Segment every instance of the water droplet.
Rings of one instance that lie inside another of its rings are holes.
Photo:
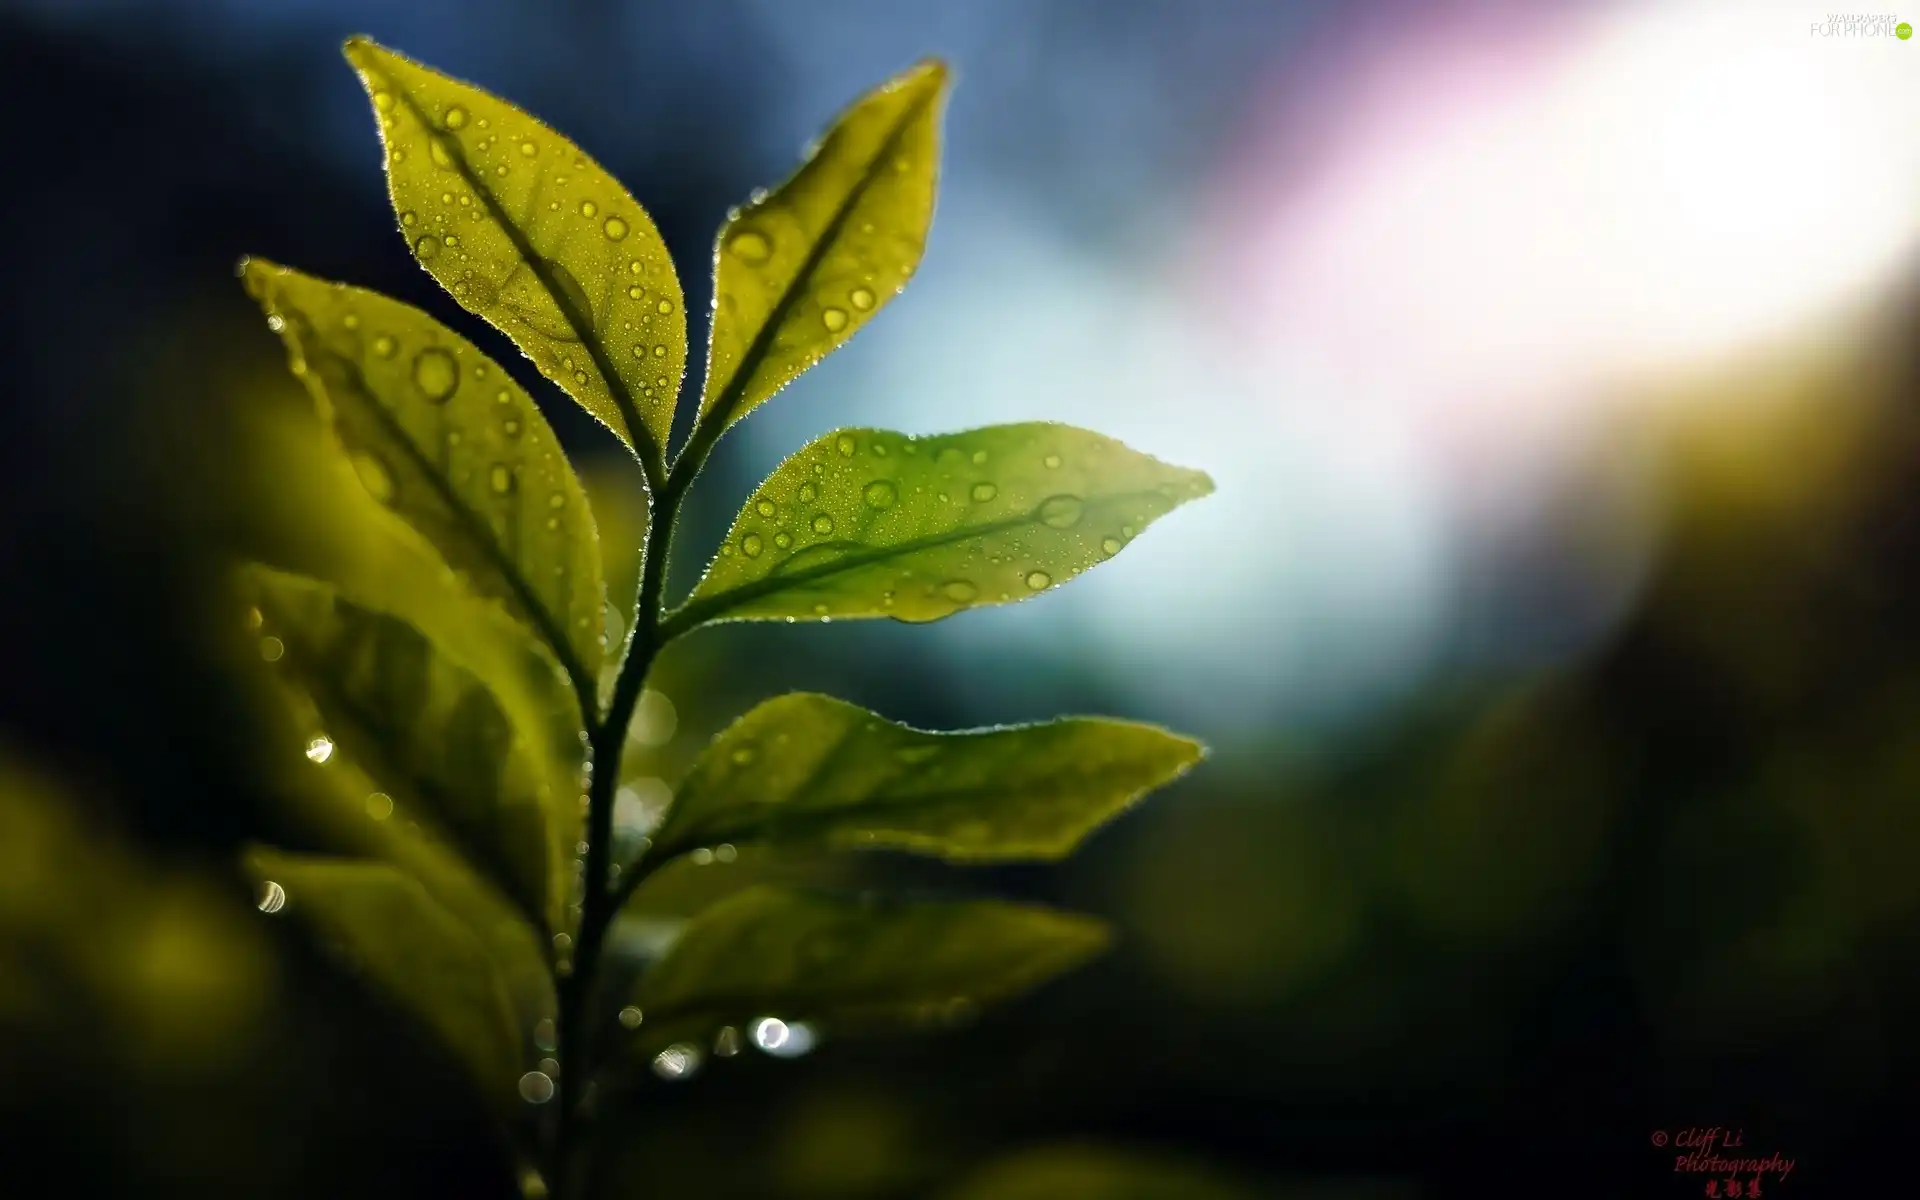
[[[631,300],[640,300],[644,298],[645,294],[644,289],[638,286],[629,287],[627,294]]]
[[[329,761],[333,754],[335,747],[333,742],[325,733],[312,738],[307,745],[305,752],[307,759],[316,764],[323,764]]]
[[[391,797],[385,793],[377,791],[369,794],[365,804],[366,810],[370,818],[376,821],[382,821],[391,816],[394,806]]]
[[[748,533],[740,540],[740,551],[748,558],[758,557],[763,551],[763,540],[758,533]]]
[[[405,210],[400,215],[400,220],[403,226],[411,226],[417,223],[417,214],[412,210]]]
[[[734,862],[738,856],[737,848],[729,843],[724,843],[714,848],[715,860],[723,864]]]
[[[969,603],[978,597],[978,587],[970,581],[957,579],[949,581],[941,585],[941,592],[948,599],[956,603]]]
[[[804,503],[812,503],[817,497],[818,492],[814,484],[810,482],[802,485],[799,489],[797,495],[799,502]]]
[[[447,128],[456,130],[465,126],[468,120],[468,113],[463,107],[456,105],[447,110],[444,119],[444,123]]]
[[[884,458],[888,456],[889,452],[887,445],[881,438],[876,436],[871,443],[871,451],[875,457]]]
[[[277,333],[285,329],[286,323],[283,317],[278,314],[270,314],[267,318],[267,324],[270,330]]]
[[[268,636],[261,641],[261,653],[264,660],[270,662],[278,661],[284,654],[284,644],[278,637]]]
[[[433,258],[439,250],[439,241],[431,236],[423,236],[415,242],[416,256],[424,260]]]
[[[757,752],[753,746],[741,746],[733,751],[730,756],[731,760],[735,765],[744,766],[751,764],[757,756]]]
[[[671,1081],[686,1079],[697,1073],[702,1063],[701,1050],[690,1043],[676,1043],[656,1055],[652,1062],[652,1070],[660,1078]]]
[[[552,1052],[557,1048],[556,1023],[552,1018],[542,1018],[535,1024],[533,1032],[533,1040],[536,1047],[543,1051]]]
[[[261,896],[256,905],[260,912],[271,914],[280,911],[285,905],[287,898],[286,893],[282,885],[275,881],[267,881],[263,884]]]
[[[772,518],[776,513],[777,509],[774,503],[769,500],[762,499],[757,501],[755,507],[758,514],[765,518]]]
[[[580,214],[584,217],[591,218],[597,213],[598,209],[597,205],[591,200],[583,200],[579,207]],[[624,222],[623,224],[623,235],[624,233]]]
[[[394,98],[390,92],[383,90],[373,93],[373,103],[380,112],[388,112],[392,110],[395,103]]]
[[[743,230],[736,233],[728,242],[728,250],[745,263],[754,264],[765,262],[771,255],[771,244],[765,236],[752,230]]]
[[[820,514],[813,519],[811,526],[815,533],[823,535],[831,534],[836,526],[833,519],[829,514]]]
[[[368,453],[353,455],[352,462],[355,472],[362,484],[373,498],[382,503],[390,502],[394,494],[394,481],[384,464],[376,457]]]
[[[662,315],[668,315],[672,313],[674,309],[673,303],[669,300],[665,299],[661,299],[656,306],[658,313]]]
[[[826,329],[831,332],[837,332],[845,328],[848,323],[848,316],[845,310],[835,307],[829,307],[822,310],[822,320]]]
[[[621,1009],[618,1015],[619,1022],[625,1029],[632,1030],[637,1028],[643,1023],[643,1011],[638,1007],[629,1005]]]
[[[856,287],[850,292],[849,297],[850,302],[855,309],[863,312],[871,310],[875,302],[875,293],[866,287]]]
[[[1025,580],[1027,587],[1035,591],[1042,590],[1051,585],[1053,579],[1046,571],[1034,570],[1026,575]]]
[[[509,168],[507,164],[501,163],[494,168],[494,173],[499,177],[505,177],[509,172]]]
[[[434,165],[450,170],[454,165],[454,150],[449,140],[443,135],[435,134],[428,137],[429,156]]]
[[[512,490],[514,483],[513,473],[505,464],[496,464],[491,467],[489,478],[491,489],[497,494],[505,495]]]
[[[998,494],[997,486],[987,482],[975,483],[970,490],[971,498],[977,503],[983,503],[993,500]]]
[[[544,1072],[536,1070],[528,1072],[522,1076],[519,1082],[519,1092],[523,1100],[531,1104],[544,1104],[551,1100],[555,1092],[555,1086],[553,1078]]]
[[[792,543],[791,535],[785,532],[777,532],[774,538],[774,543],[776,547],[783,550],[789,548]]]
[[[870,507],[877,510],[890,509],[897,499],[897,490],[894,484],[885,480],[875,480],[867,485],[863,492],[863,500]]]
[[[836,448],[842,456],[851,457],[855,453],[856,447],[855,439],[851,436],[846,434],[841,434],[836,439]]]
[[[536,144],[530,140],[523,140],[519,145],[519,149],[522,155],[530,158],[535,156],[538,151]]]
[[[738,1054],[741,1048],[739,1031],[731,1026],[724,1026],[718,1032],[715,1038],[713,1054],[718,1058],[731,1058]]]
[[[1062,464],[1062,460],[1060,455],[1056,454],[1048,454],[1043,459],[1044,466],[1049,469],[1058,469]]]
[[[764,1051],[774,1051],[785,1045],[790,1035],[789,1026],[783,1021],[774,1017],[762,1017],[753,1022],[750,1028],[750,1034],[755,1046]]]
[[[1060,529],[1071,528],[1081,520],[1085,507],[1079,497],[1069,494],[1051,496],[1038,507],[1038,515],[1041,522],[1051,528]]]
[[[517,419],[509,418],[502,423],[502,431],[507,438],[517,438],[521,431],[521,424]]]
[[[412,375],[414,383],[428,400],[435,403],[444,403],[453,395],[458,385],[459,367],[453,356],[444,349],[434,347],[422,351],[414,360]]]
[[[1108,536],[1101,543],[1102,549],[1105,555],[1110,557],[1118,553],[1123,547],[1123,543],[1119,538]]]
[[[456,247],[460,244],[457,236],[453,234],[448,234],[443,238],[444,244],[448,247]]]

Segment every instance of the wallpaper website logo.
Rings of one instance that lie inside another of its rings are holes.
[[[1843,38],[1881,38],[1890,37],[1905,41],[1910,39],[1913,31],[1910,23],[1892,14],[1851,13],[1847,14],[1828,14],[1824,20],[1810,23],[1810,34],[1816,37]]]

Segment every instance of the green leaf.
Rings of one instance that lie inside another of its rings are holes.
[[[367,859],[391,865],[418,882],[481,943],[505,983],[522,1028],[532,1031],[538,1022],[556,1016],[554,977],[547,963],[554,952],[551,941],[506,894],[475,871],[461,849],[403,788],[396,796],[391,781],[375,779],[353,755],[339,747],[319,764],[312,760],[312,735],[327,726],[310,692],[286,671],[257,672],[256,707],[278,709],[287,719],[263,725],[263,778],[282,805],[281,823],[306,847],[336,858]]]
[[[700,422],[715,436],[847,340],[908,281],[919,263],[933,212],[939,151],[939,121],[949,75],[943,63],[929,60],[909,69],[855,103],[839,117],[792,178],[732,215],[720,232],[715,251],[716,306]]]
[[[711,620],[889,617],[905,621],[932,621],[964,609],[1016,601],[1050,588],[1116,554],[1147,525],[1183,502],[1212,492],[1212,482],[1204,473],[1166,464],[1098,434],[1054,423],[1025,423],[922,438],[860,428],[826,434],[785,461],[748,501],[688,602],[668,619],[672,634]]]
[[[323,727],[313,730],[311,756],[324,768],[335,755],[358,762],[395,802],[442,827],[475,863],[549,933],[566,929],[572,847],[579,834],[578,785],[566,762],[546,753],[547,729],[518,727],[489,691],[406,622],[350,603],[325,584],[255,566],[244,573],[244,585],[262,616],[262,633],[273,640],[278,672],[309,695]]]
[[[657,1035],[747,1021],[762,1015],[854,1025],[916,1023],[1017,994],[1085,961],[1108,945],[1107,927],[1091,918],[993,901],[939,902],[844,898],[763,886],[729,898],[697,915],[662,959],[642,977],[636,1002]]]
[[[887,721],[857,706],[823,695],[799,693],[763,702],[710,744],[680,787],[669,817],[654,839],[654,854],[672,856],[698,846],[749,841],[822,846],[830,849],[895,848],[971,863],[1060,859],[1069,853],[1087,834],[1149,791],[1175,779],[1204,755],[1201,745],[1152,726],[1110,719],[1073,718],[1032,725],[954,733],[925,732]]]
[[[345,51],[370,95],[386,150],[389,191],[404,236],[420,262],[463,306],[507,333],[543,372],[630,445],[654,473],[667,440],[686,356],[685,305],[671,259],[651,219],[618,181],[573,144],[527,113],[484,91],[439,73],[359,36],[346,42]]]
[[[296,373],[311,391],[324,420],[337,432],[367,490],[419,530],[479,592],[501,601],[538,632],[564,664],[590,717],[601,663],[605,591],[594,521],[586,496],[540,411],[514,379],[471,344],[426,314],[374,292],[324,281],[254,258],[243,269],[245,283],[285,341]]]
[[[496,1112],[513,1113],[518,1079],[524,1071],[523,1034],[500,972],[477,938],[411,877],[384,863],[308,857],[258,847],[247,855],[248,868],[262,885],[279,884],[285,911],[306,921],[371,983],[431,1031],[462,1064]]]

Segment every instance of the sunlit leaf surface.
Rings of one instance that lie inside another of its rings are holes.
[[[306,921],[333,950],[394,1003],[431,1030],[472,1076],[483,1094],[497,1110],[512,1111],[518,1078],[523,1074],[522,1032],[499,971],[478,940],[416,881],[389,864],[294,855],[257,848],[248,855],[249,868],[262,885],[278,883],[285,912]]]
[[[368,491],[419,530],[482,593],[500,600],[541,634],[591,697],[603,656],[602,625],[605,597],[596,532],[587,499],[542,415],[518,383],[470,343],[419,310],[367,290],[333,284],[254,258],[244,268],[244,280],[288,346],[296,370],[338,433]]]
[[[577,785],[565,765],[544,754],[544,729],[518,729],[489,692],[406,622],[351,604],[323,584],[259,567],[244,572],[243,584],[261,613],[261,633],[275,640],[276,671],[309,693],[323,727],[314,730],[307,756],[322,767],[336,755],[353,758],[396,801],[438,825],[540,925],[550,930],[565,929],[572,849],[578,827]]]
[[[637,1001],[651,1027],[670,1029],[746,1022],[758,1016],[862,1025],[937,1021],[1028,989],[1098,953],[1109,941],[1105,925],[1085,917],[991,901],[949,903],[839,897],[763,886],[740,894],[702,912],[641,981]]]
[[[792,694],[763,703],[730,727],[709,746],[684,782],[652,853],[668,855],[715,843],[761,841],[837,848],[898,848],[965,862],[1057,859],[1069,853],[1090,831],[1150,790],[1175,778],[1203,756],[1199,744],[1149,725],[1107,719],[1076,718],[1026,726],[954,733],[924,732],[890,722],[854,705],[819,694]]]
[[[716,244],[716,309],[701,416],[722,426],[740,418],[848,339],[905,284],[918,265],[933,212],[939,149],[939,119],[949,77],[943,63],[926,61],[860,99],[836,120],[801,168],[780,187],[758,197],[727,220]]]
[[[657,461],[666,442],[687,351],[682,294],[671,260],[649,216],[616,179],[565,138],[508,102],[407,59],[364,38],[354,38],[345,49],[371,97],[387,154],[388,187],[402,230],[417,259],[465,307],[499,327],[554,381],[649,460]]]
[[[889,617],[928,622],[967,608],[1020,600],[1056,585],[1115,555],[1153,521],[1180,504],[1211,492],[1212,481],[1202,472],[1169,465],[1098,434],[1056,423],[1025,423],[919,438],[868,429],[848,429],[822,436],[785,461],[748,501],[687,604],[670,620],[680,628],[713,619]]]

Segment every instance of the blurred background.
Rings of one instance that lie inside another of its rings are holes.
[[[803,143],[866,87],[929,53],[957,68],[938,214],[923,269],[883,319],[729,436],[698,489],[673,574],[684,590],[753,482],[822,429],[863,423],[926,434],[1021,418],[1070,420],[1215,477],[1219,489],[1071,588],[927,627],[872,623],[703,631],[668,653],[634,783],[658,796],[711,733],[757,699],[797,687],[838,692],[899,720],[942,729],[1094,711],[1164,722],[1212,743],[1210,764],[1104,831],[1063,868],[909,873],[928,886],[1016,895],[1102,914],[1121,931],[1111,958],[960,1030],[910,1041],[833,1041],[792,1062],[751,1055],[637,1091],[605,1120],[632,1194],[794,1197],[1206,1195],[1208,1186],[1282,1197],[1701,1196],[1652,1134],[1719,1125],[1797,1162],[1780,1196],[1872,1195],[1920,1129],[1920,630],[1920,45],[1799,3],[882,0],[5,0],[0,9],[7,184],[0,188],[0,512],[0,1141],[9,1167],[67,1174],[66,1195],[502,1195],[500,1167],[452,1066],[255,902],[231,864],[247,840],[293,840],[261,722],[232,676],[208,584],[222,562],[326,522],[303,478],[319,436],[277,344],[231,275],[243,252],[390,292],[447,318],[510,366],[519,355],[440,295],[394,234],[366,101],[337,47],[358,31],[509,97],[564,131],[628,183],[675,251],[691,313],[706,313],[711,236],[731,204],[788,173]],[[548,414],[592,481],[616,599],[630,604],[636,476],[583,416],[548,390]]]

